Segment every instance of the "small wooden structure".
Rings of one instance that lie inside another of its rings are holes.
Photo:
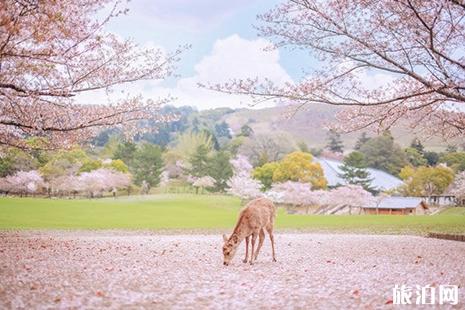
[[[429,214],[429,207],[423,199],[416,197],[385,197],[376,204],[362,207],[363,212],[364,214],[387,215],[395,215],[424,214]]]

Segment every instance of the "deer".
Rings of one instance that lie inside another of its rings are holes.
[[[269,199],[263,198],[258,198],[249,202],[240,212],[238,220],[232,234],[229,238],[225,235],[223,235],[224,243],[223,247],[224,265],[228,266],[234,257],[238,247],[245,238],[246,251],[243,263],[249,262],[252,266],[257,258],[265,238],[265,230],[268,232],[272,247],[272,258],[273,262],[276,262],[274,238],[273,232],[274,226],[274,222],[276,215],[275,205]],[[251,238],[251,251],[250,260],[248,260],[249,239]],[[255,252],[255,243],[258,235],[259,241],[257,248]]]

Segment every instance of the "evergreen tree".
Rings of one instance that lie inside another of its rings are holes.
[[[394,142],[394,139],[389,131],[385,131],[382,135],[371,139],[362,146],[360,152],[364,154],[366,160],[367,166],[383,170],[397,176],[401,169],[408,164],[407,158],[405,153],[399,145]]]
[[[196,150],[189,159],[189,162],[191,166],[189,170],[189,174],[195,177],[202,177],[208,175],[209,161],[210,159],[208,155],[209,153],[209,149],[204,145],[199,145]]]
[[[231,139],[230,130],[228,124],[224,121],[219,124],[215,124],[215,134],[218,138],[223,137],[230,139]]]
[[[364,144],[370,140],[371,139],[367,136],[366,132],[363,132],[358,139],[354,147],[355,150],[359,151]]]
[[[133,165],[132,171],[134,176],[134,180],[135,184],[140,185],[145,181],[149,187],[157,186],[160,182],[160,176],[164,167],[164,163],[162,157],[162,152],[161,148],[157,145],[152,144],[148,143],[142,143],[137,149],[134,154]]]
[[[433,151],[426,151],[424,154],[425,159],[427,160],[427,164],[430,166],[436,166],[439,161],[439,157],[440,157],[438,153]]]
[[[344,147],[341,139],[340,134],[333,130],[330,130],[328,133],[328,141],[327,148],[331,151],[337,153],[343,153],[343,147]]]
[[[309,148],[306,142],[304,141],[300,141],[302,142],[297,143],[297,146],[300,151],[307,153],[311,153]]]
[[[372,178],[370,178],[370,174],[368,170],[364,155],[358,151],[354,151],[344,158],[343,164],[340,168],[342,172],[339,176],[345,180],[348,184],[361,185],[365,190],[372,191],[374,190],[371,187]]]
[[[424,153],[424,147],[421,142],[418,138],[414,138],[411,143],[410,147],[416,149],[422,156]]]
[[[208,138],[209,136],[213,145],[213,148],[218,151],[220,148],[220,146],[217,138],[210,130],[204,129],[199,132],[205,134]]]
[[[231,167],[229,154],[223,151],[219,151],[209,160],[208,175],[215,179],[215,184],[214,191],[224,191],[227,186],[227,182],[233,175],[232,167]]]
[[[448,145],[446,149],[446,153],[452,153],[457,152],[458,149],[457,146],[453,145]]]
[[[252,128],[249,125],[245,124],[241,127],[241,131],[240,135],[247,137],[251,136],[254,133]]]
[[[426,159],[423,155],[423,153],[420,153],[417,148],[411,147],[409,147],[405,149],[405,153],[410,164],[415,167],[423,166],[427,164],[427,160]]]
[[[122,160],[125,164],[131,167],[132,165],[132,161],[134,157],[134,155],[137,149],[135,144],[131,142],[125,141],[123,142],[118,144],[114,153],[112,159],[118,159]]]

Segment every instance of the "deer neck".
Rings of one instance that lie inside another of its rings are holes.
[[[246,230],[241,228],[242,227],[236,227],[234,231],[233,230],[233,235],[237,235],[238,239],[238,243],[242,242],[246,237],[250,235]]]

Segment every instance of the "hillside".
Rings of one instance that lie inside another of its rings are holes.
[[[241,126],[247,124],[253,129],[256,134],[269,134],[270,132],[286,134],[292,136],[295,142],[304,141],[311,147],[322,147],[326,145],[327,125],[335,121],[335,114],[343,108],[327,105],[313,104],[309,109],[298,111],[295,115],[289,116],[289,108],[284,106],[254,110],[250,109],[241,109],[226,115],[223,118],[228,124],[234,132],[239,132]],[[404,147],[409,145],[413,138],[416,136],[421,139],[424,145],[429,149],[439,151],[444,149],[448,143],[442,139],[437,137],[427,137],[421,134],[417,134],[411,129],[404,126],[400,125],[392,129],[392,133],[398,143]],[[362,131],[355,132],[341,135],[346,149],[352,149],[358,137]],[[370,137],[378,133],[366,131]]]

